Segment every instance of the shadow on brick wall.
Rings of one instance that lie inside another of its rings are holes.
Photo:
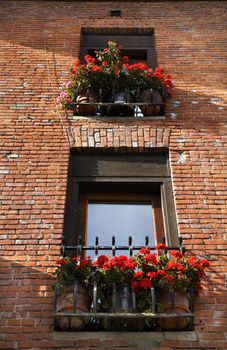
[[[53,340],[53,292],[52,287],[54,279],[52,274],[44,273],[26,265],[31,263],[28,255],[24,265],[0,258],[0,287],[1,309],[0,332],[0,348],[3,349],[61,349],[72,346],[72,341],[67,341],[61,342]]]

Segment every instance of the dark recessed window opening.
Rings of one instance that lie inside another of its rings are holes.
[[[105,239],[105,244],[110,244],[113,234],[117,239],[127,241],[128,236],[132,236],[133,244],[145,245],[145,237],[149,236],[149,242],[160,243],[164,237],[168,245],[178,245],[177,229],[171,182],[169,171],[167,155],[141,155],[71,154],[70,170],[65,222],[65,244],[70,245],[76,245],[79,236],[81,236],[83,245],[95,245],[95,237],[99,235],[100,241]],[[142,228],[141,223],[146,223]],[[139,215],[134,215],[135,211]]]
[[[130,63],[134,63],[137,62],[137,61],[146,63],[147,62],[148,50],[146,49],[127,49],[121,48],[122,56],[128,56],[130,61]],[[93,56],[91,57],[95,57],[95,52],[100,50],[102,48],[94,48],[92,49],[87,49],[87,54]]]
[[[82,28],[81,34],[80,53],[80,57],[82,60],[87,53],[94,56],[95,50],[101,50],[107,46],[107,42],[111,40],[116,42],[122,47],[122,51],[123,55],[127,55],[132,61],[141,61],[145,62],[154,69],[157,66],[155,50],[154,33],[153,29],[144,29],[144,31],[140,28],[102,28],[98,29],[92,28]]]

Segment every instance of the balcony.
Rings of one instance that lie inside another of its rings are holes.
[[[62,301],[62,296],[59,288],[56,284],[54,292],[54,308],[55,331],[140,331],[161,331],[166,330],[170,331],[179,330],[193,330],[194,316],[194,294],[192,290],[179,301],[179,292],[168,293],[169,300],[166,305],[166,300],[162,299],[153,286],[149,289],[150,306],[149,310],[139,311],[136,293],[131,289],[130,285],[118,285],[114,282],[104,299],[108,301],[108,308],[104,310],[100,296],[100,291],[103,287],[100,283],[94,282],[92,290],[91,303],[85,308],[86,301],[82,295],[84,292],[76,281],[70,287],[69,293],[65,294],[64,307],[58,308]],[[132,237],[129,237],[129,241],[127,246],[117,246],[115,243],[115,237],[112,237],[112,246],[101,246],[98,241],[98,237],[96,237],[94,246],[82,246],[80,237],[76,246],[68,246],[62,245],[62,256],[66,255],[66,252],[76,253],[77,256],[82,255],[83,251],[93,251],[97,257],[100,250],[101,251],[111,250],[114,257],[117,251],[128,251],[128,255],[132,257],[134,251],[137,251],[144,247],[138,246],[132,246]],[[184,253],[184,249],[182,245],[174,247],[168,247],[165,251],[177,250]],[[155,247],[149,246],[148,237],[146,237],[146,248],[152,251]]]
[[[143,92],[143,96],[139,91],[136,95],[132,95],[128,90],[123,91],[120,93],[115,93],[113,90],[111,99],[107,102],[103,102],[102,97],[101,99],[102,93],[101,91],[98,95],[88,91],[82,95],[74,95],[73,110],[74,115],[84,116],[109,117],[154,117],[159,118],[164,116],[165,112],[165,106],[160,95],[156,90],[150,89]]]

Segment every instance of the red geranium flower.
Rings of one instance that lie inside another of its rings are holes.
[[[137,281],[133,281],[131,284],[131,286],[132,290],[136,293],[138,293],[140,289],[140,283]]]
[[[139,253],[144,254],[149,254],[150,253],[150,249],[148,248],[141,248],[139,251]]]
[[[162,270],[158,270],[157,273],[157,275],[162,276],[162,275],[166,275],[166,271]]]
[[[62,257],[63,258],[58,259],[56,262],[56,264],[61,265],[67,265],[68,263],[66,259]]]
[[[173,257],[180,258],[180,260],[183,256],[183,255],[180,251],[176,250],[172,250],[172,252],[171,250],[169,254]]]
[[[200,265],[201,264],[203,268],[208,267],[209,269],[210,265],[210,262],[206,259],[201,259],[200,261]]]
[[[72,261],[77,262],[81,259],[80,258],[76,256],[72,258]]]
[[[77,73],[77,69],[80,64],[80,59],[78,58],[77,57],[74,61],[73,67],[71,71],[73,73],[71,74],[76,74]]]
[[[110,267],[117,267],[117,266],[121,268],[125,266],[125,264],[128,260],[128,257],[123,255],[121,256],[116,256],[114,257],[109,261]]]
[[[96,65],[92,65],[94,66],[91,66],[91,71],[94,72],[98,72],[98,73],[102,72],[102,67]]]
[[[165,244],[161,243],[159,244],[154,248],[157,250],[166,250],[167,248],[167,246]]]
[[[157,257],[156,254],[147,254],[144,256],[144,260],[148,263],[152,263],[153,265],[157,265],[158,263]]]
[[[131,259],[126,260],[122,267],[121,266],[122,270],[133,269],[136,267],[136,262],[134,262],[134,261],[131,257]]]
[[[143,272],[141,271],[139,271],[134,274],[134,278],[137,279],[141,278],[143,276]]]
[[[86,63],[94,63],[96,59],[90,56],[91,55],[86,55],[84,58]]]
[[[147,274],[147,278],[148,276],[151,280],[155,281],[157,279],[158,275],[158,273],[156,272],[148,272]]]
[[[142,278],[140,282],[140,286],[145,289],[147,289],[151,288],[152,284],[150,279],[146,277]]]
[[[79,267],[82,268],[87,265],[87,266],[91,266],[92,264],[91,260],[89,259],[85,259],[87,258],[83,259],[80,261],[80,263]]]
[[[174,277],[172,275],[166,274],[164,277],[165,280],[168,284],[173,285],[174,283]]]
[[[190,264],[191,266],[200,270],[204,268],[199,264],[199,263],[198,259],[196,257],[192,256],[188,259],[189,266]]]
[[[103,268],[105,263],[107,263],[109,261],[109,257],[106,255],[100,255],[97,259],[95,263],[93,264],[96,266],[100,268]]]
[[[186,271],[186,268],[182,265],[181,264],[174,261],[171,261],[167,263],[167,269],[170,270]]]

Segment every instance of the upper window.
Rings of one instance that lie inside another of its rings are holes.
[[[81,116],[112,117],[119,116],[123,117],[130,116],[143,117],[164,116],[165,101],[171,96],[171,90],[173,86],[170,75],[162,68],[156,66],[154,39],[152,30],[132,31],[129,29],[121,31],[113,29],[106,34],[101,29],[99,34],[93,30],[84,29],[81,34],[80,59],[76,58],[71,69],[71,79],[66,83],[62,84],[62,91],[57,99],[64,109],[69,110],[73,109],[75,115]]]
[[[155,51],[154,38],[154,34],[153,29],[143,29],[145,30],[135,28],[131,29],[132,28],[99,28],[98,30],[95,28],[82,28],[81,34],[80,53],[80,57],[83,58],[87,53],[93,57],[95,50],[100,50],[106,47],[109,40],[117,42],[118,44],[122,46],[122,54],[128,56],[131,62],[141,61],[148,64],[154,69],[157,65]]]

